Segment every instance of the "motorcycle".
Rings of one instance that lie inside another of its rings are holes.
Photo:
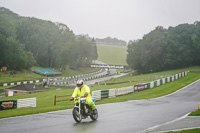
[[[98,116],[97,108],[94,112],[92,109],[86,102],[86,98],[83,97],[79,98],[81,97],[77,97],[75,98],[74,99],[74,107],[72,112],[74,120],[78,123],[79,123],[83,120],[81,119],[86,119],[89,115],[90,117],[93,121],[97,120]]]

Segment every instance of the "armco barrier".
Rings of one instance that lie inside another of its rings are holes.
[[[177,79],[185,76],[188,75],[188,72],[181,72],[183,73],[176,74],[170,77],[158,79],[159,80],[151,81],[153,82],[138,85],[126,87],[114,89],[105,90],[101,90],[93,91],[92,93],[92,97],[97,101],[105,98],[109,98],[122,95],[130,93],[133,93],[135,91],[142,91],[148,89],[155,88],[153,87],[159,86],[166,83],[173,81]]]
[[[109,98],[109,90],[101,90],[101,99],[108,98]]]
[[[162,80],[162,84],[165,84],[165,78],[160,79]]]
[[[182,74],[183,73],[179,73],[178,77],[181,78]]]
[[[167,82],[170,82],[170,77],[167,77]]]
[[[154,81],[150,82],[150,88],[153,88],[154,86],[154,82],[152,82]]]
[[[160,80],[161,79],[157,80],[157,86],[160,86]]]
[[[134,91],[134,87],[132,86],[128,86],[130,87],[126,87],[114,89],[102,90],[92,91],[92,97],[96,100],[94,101],[98,101],[102,99],[115,97],[118,96],[130,93],[133,93]]]
[[[0,84],[0,86],[4,86],[17,85],[27,84],[38,83],[44,81],[44,79],[39,79],[41,80],[29,81],[16,82],[10,83],[4,83]]]
[[[95,100],[96,101],[102,100],[101,99],[101,90],[96,90],[98,91],[92,91],[92,96]]]
[[[109,89],[109,98],[111,98],[116,97],[116,89]]]
[[[0,86],[5,86],[16,85],[29,84],[43,82],[47,81],[49,79],[38,79],[40,80],[28,81],[15,82],[7,83],[0,83]],[[64,77],[54,78],[55,81],[60,80],[68,80],[68,79],[81,77],[89,75],[94,75],[99,73],[102,72],[102,69],[96,72],[91,73],[82,75],[78,75],[70,77]],[[57,82],[59,83],[55,82],[51,82],[53,83],[49,85],[61,85],[61,86],[65,84],[69,84],[68,83],[67,81],[63,82],[65,81],[61,81],[61,83]],[[100,77],[105,76],[103,75],[99,75],[98,77]],[[95,77],[92,78],[97,78],[97,77],[96,75]],[[87,80],[89,79],[88,77]]]

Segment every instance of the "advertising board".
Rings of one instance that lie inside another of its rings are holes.
[[[0,101],[0,110],[12,109],[17,108],[17,100],[8,100],[4,101]]]
[[[139,84],[141,85],[136,85],[135,87],[135,91],[142,91],[146,89],[147,89],[147,84]]]
[[[125,87],[116,89],[116,96],[122,95],[134,92],[134,86],[128,86],[130,87]]]

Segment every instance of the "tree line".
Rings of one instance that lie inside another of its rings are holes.
[[[147,34],[143,36],[144,37],[140,40],[134,41],[129,43],[128,48],[127,62],[132,69],[137,70],[138,73],[147,73],[160,71],[164,70],[182,68],[196,65],[200,65],[200,22],[198,22],[198,21],[193,24],[181,24],[175,27],[170,27],[166,29],[160,26],[156,27],[154,30]]]
[[[97,43],[97,44],[101,44],[112,45],[127,46],[127,43],[125,41],[121,40],[120,40],[116,38],[107,37],[107,38],[100,39],[98,38],[95,39]]]
[[[67,66],[71,68],[76,69],[80,67],[80,66],[84,66],[88,64],[93,60],[97,59],[98,55],[97,54],[97,49],[95,39],[89,39],[84,35],[75,35],[72,30],[69,29],[66,24],[58,23],[54,23],[50,21],[47,21],[35,18],[26,17],[22,17],[14,13],[8,9],[0,7],[0,63],[0,67],[5,66],[9,69],[19,70],[20,69],[26,69],[36,65],[43,67],[49,67],[63,69]]]

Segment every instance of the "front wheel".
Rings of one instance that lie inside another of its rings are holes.
[[[73,109],[73,116],[74,120],[78,123],[80,123],[82,120],[81,114],[79,114],[79,108],[75,107]]]
[[[98,113],[97,109],[95,109],[90,116],[90,117],[93,121],[97,120],[98,117]]]

